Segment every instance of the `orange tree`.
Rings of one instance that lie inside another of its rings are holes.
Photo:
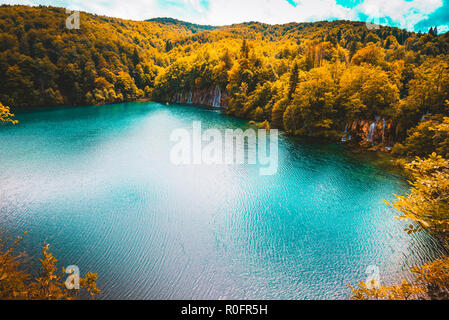
[[[53,256],[49,250],[49,245],[44,245],[42,249],[42,258],[38,259],[41,265],[37,277],[32,277],[27,271],[30,265],[24,260],[25,255],[17,250],[22,237],[19,237],[13,240],[9,237],[2,237],[0,231],[0,300],[11,300],[15,299],[24,300],[70,300],[78,298],[81,292],[87,293],[92,299],[101,292],[97,287],[96,282],[98,275],[94,273],[87,273],[84,278],[80,279],[80,290],[68,290],[65,285],[63,278],[64,269],[58,274],[56,264],[58,260]]]
[[[18,122],[18,121],[13,119],[14,115],[15,114],[12,114],[9,107],[8,106],[4,106],[0,101],[0,123],[5,122],[9,122],[13,124],[19,123]]]
[[[25,299],[48,300],[61,300],[74,299],[78,297],[82,289],[92,298],[101,292],[96,285],[98,275],[94,273],[87,273],[85,277],[80,279],[80,290],[68,290],[62,280],[62,275],[58,274],[56,264],[58,260],[53,256],[49,250],[49,244],[42,247],[42,258],[39,260],[41,265],[38,276],[33,278],[26,270],[30,267],[24,260],[24,254],[17,251],[22,236],[13,240],[9,237],[4,238],[0,230],[0,299]],[[13,120],[14,115],[10,111],[9,107],[5,107],[0,102],[0,123],[5,122],[16,124],[18,120]]]

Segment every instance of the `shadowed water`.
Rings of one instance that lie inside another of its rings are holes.
[[[219,111],[183,106],[165,106],[154,103],[129,103],[106,106],[62,109],[18,115],[19,126],[0,126],[0,229],[7,229],[12,234],[29,231],[22,245],[30,255],[38,256],[40,246],[47,241],[61,266],[78,265],[82,273],[90,271],[99,273],[98,283],[104,299],[347,299],[351,293],[346,286],[366,279],[365,269],[371,264],[380,267],[382,283],[387,283],[408,276],[408,266],[425,262],[441,253],[434,240],[423,234],[409,236],[403,231],[404,223],[393,219],[395,214],[382,200],[393,200],[392,193],[406,193],[407,185],[400,177],[378,167],[364,155],[354,155],[339,146],[281,137],[279,143],[279,171],[275,176],[260,176],[258,166],[174,166],[169,162],[170,134],[175,128],[191,128],[193,121],[202,121],[203,128],[247,128],[247,122],[223,116]]]

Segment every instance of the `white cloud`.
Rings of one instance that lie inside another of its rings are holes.
[[[335,0],[306,0],[296,1],[297,7],[292,6],[285,0],[209,0],[209,5],[207,9],[202,5],[201,0],[178,0],[179,6],[166,5],[156,0],[71,0],[65,7],[74,10],[80,10],[107,16],[129,19],[142,20],[157,17],[172,17],[191,22],[215,25],[223,25],[251,21],[257,21],[274,24],[279,23],[325,20],[332,18],[343,19],[352,19],[356,17],[351,9],[338,5]],[[0,0],[0,3],[19,4],[32,4],[32,1],[39,4],[64,6],[59,2],[53,5],[54,1],[25,0]]]
[[[184,4],[186,7],[190,7],[194,10],[198,12],[205,12],[204,8],[201,4],[201,1],[199,0],[182,0]]]
[[[153,17],[158,14],[157,8],[155,0],[125,0],[127,1],[119,0],[97,1],[92,0],[88,1],[82,0],[75,0],[68,2],[71,3],[67,7],[73,10],[81,10],[102,15],[127,19],[143,20],[149,17]]]
[[[208,10],[203,6],[200,0],[183,0],[179,1],[188,9],[181,9],[177,10],[173,7],[165,8],[157,4],[157,0],[126,0],[92,1],[75,0],[70,2],[69,9],[83,10],[99,14],[116,17],[139,20],[167,16],[198,23],[216,25],[223,25],[251,21],[257,21],[275,24],[280,23],[325,20],[330,18],[347,19],[355,19],[354,11],[336,4],[336,0],[307,0],[297,1],[297,7],[293,6],[284,0],[210,0]]]
[[[324,20],[331,18],[346,19],[351,19],[355,17],[353,11],[337,4],[335,0],[304,0],[297,2],[296,8],[286,1],[262,0],[211,0],[210,5],[210,9],[202,19],[202,23],[207,23],[219,25],[249,21],[257,21],[275,24],[291,22],[298,22]]]
[[[293,22],[303,22],[334,19],[358,20],[361,14],[368,16],[368,22],[374,22],[376,17],[389,17],[388,23],[412,30],[417,23],[427,18],[430,14],[443,5],[443,0],[365,0],[360,4],[351,9],[339,5],[336,0],[294,0],[296,7],[284,0],[209,0],[209,4],[206,8],[201,0],[174,0],[167,2],[160,0],[29,0],[0,0],[0,3],[13,4],[40,4],[64,6],[65,2],[70,9],[82,10],[108,16],[138,20],[143,20],[156,17],[172,17],[191,22],[215,25],[223,25],[251,21],[257,21],[274,24]],[[380,23],[388,22],[381,19]]]
[[[448,32],[449,30],[449,25],[443,25],[438,27],[438,32],[439,34]]]
[[[36,5],[33,1],[27,0],[1,0],[0,3],[0,4],[13,5],[27,5],[32,6]]]
[[[366,0],[353,9],[368,16],[370,20],[381,17],[388,17],[396,24],[403,28],[413,30],[414,25],[420,21],[427,18],[429,14],[433,12],[444,4],[442,0],[370,0]]]

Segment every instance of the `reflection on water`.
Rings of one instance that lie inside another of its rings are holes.
[[[108,106],[73,108],[19,115],[20,124],[15,127],[0,127],[0,229],[8,229],[10,233],[29,232],[24,242],[25,249],[32,255],[38,255],[40,245],[48,241],[62,265],[78,264],[82,272],[92,271],[100,274],[98,285],[103,291],[101,298],[138,299],[216,299],[223,297],[230,299],[346,299],[351,294],[346,286],[366,278],[365,270],[370,265],[379,265],[382,281],[386,282],[408,276],[408,266],[424,262],[440,253],[434,240],[422,234],[410,237],[403,230],[403,223],[393,219],[394,213],[381,200],[392,200],[392,193],[404,193],[407,189],[405,182],[394,174],[381,170],[361,155],[355,156],[339,147],[283,137],[279,142],[279,171],[275,176],[260,176],[258,166],[174,166],[169,163],[170,134],[174,128],[191,128],[193,121],[202,121],[203,128],[246,128],[246,122],[226,117],[217,111],[181,106],[164,106],[154,103],[129,103]]]

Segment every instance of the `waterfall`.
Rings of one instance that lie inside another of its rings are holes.
[[[218,97],[217,102],[218,107],[221,107],[221,103],[222,93],[221,88],[218,87],[218,91],[219,93]]]
[[[222,95],[221,88],[217,86],[218,87],[215,87],[214,93],[212,106],[217,108],[221,107],[221,99]]]
[[[370,125],[367,137],[367,142],[373,142],[374,134],[376,126],[376,122],[374,122]]]
[[[430,113],[430,111],[428,111],[421,117],[421,121],[424,121],[426,118]]]
[[[385,134],[386,122],[385,118],[383,118],[383,122],[382,133],[382,144],[385,144]]]
[[[341,139],[341,142],[347,142],[348,138],[347,139],[348,135],[348,124],[346,124],[344,134]]]
[[[191,90],[190,89],[189,94],[188,104],[192,104],[192,95],[193,95]]]

